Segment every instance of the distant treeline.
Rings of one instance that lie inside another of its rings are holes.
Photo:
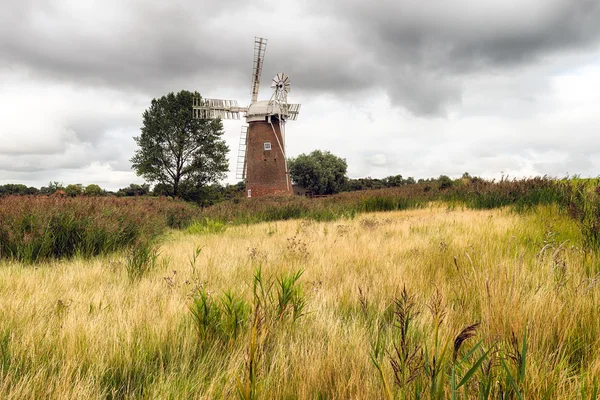
[[[0,196],[15,195],[52,195],[57,193],[66,196],[74,197],[79,196],[115,196],[122,197],[145,196],[166,196],[170,189],[164,185],[158,184],[151,188],[149,184],[133,184],[115,191],[106,190],[95,184],[85,186],[81,184],[64,184],[54,181],[40,188],[33,187],[22,184],[10,184],[0,185]],[[444,175],[437,178],[422,179],[416,180],[411,177],[405,178],[401,175],[395,175],[382,178],[368,178],[347,179],[340,192],[348,192],[399,187],[407,185],[423,184],[432,188],[447,188],[457,183],[482,180],[480,178],[472,177],[466,172],[461,178],[454,180]],[[194,202],[204,206],[212,205],[222,201],[245,196],[245,182],[239,182],[232,185],[228,184],[224,185],[214,184],[201,187],[183,187],[181,196],[183,200]]]
[[[440,188],[445,189],[457,184],[478,182],[484,179],[477,177],[473,177],[468,173],[464,173],[461,178],[453,179],[445,175],[442,175],[437,178],[420,179],[416,180],[412,177],[405,178],[401,175],[389,176],[385,178],[370,178],[372,177],[353,179],[349,178],[347,181],[343,191],[352,192],[350,191],[371,190],[389,188],[399,187],[407,185],[424,184],[426,188],[428,185],[432,188]]]
[[[0,185],[0,196],[17,195],[51,195],[59,191],[64,194],[69,195],[73,197],[79,195],[94,195],[92,196],[104,195],[110,193],[105,191],[96,184],[92,184],[85,186],[78,184],[72,184],[65,186],[57,182],[50,182],[48,186],[44,186],[39,189],[35,187],[29,187],[23,184],[10,184]]]
[[[117,191],[111,191],[103,189],[98,185],[92,184],[85,186],[81,184],[72,184],[64,185],[58,182],[51,182],[46,186],[39,188],[33,187],[29,187],[23,184],[10,184],[0,185],[0,197],[14,195],[39,195],[43,196],[60,195],[68,197],[87,196],[112,196],[123,197],[146,196],[167,196],[167,191],[164,185],[156,185],[151,189],[149,184],[131,184],[127,187],[118,189]],[[181,198],[185,200],[197,203],[204,206],[212,205],[224,200],[228,200],[236,197],[243,196],[245,188],[245,184],[242,182],[232,185],[223,185],[215,184],[206,186],[199,188],[194,187],[184,188]]]

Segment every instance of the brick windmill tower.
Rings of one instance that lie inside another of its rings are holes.
[[[278,73],[273,79],[271,85],[273,93],[270,99],[258,101],[258,95],[263,61],[267,43],[267,39],[255,37],[254,58],[252,77],[252,94],[250,106],[240,107],[236,100],[225,100],[198,98],[194,100],[193,108],[194,118],[201,118],[240,119],[240,115],[245,117],[247,124],[242,127],[238,157],[238,161],[236,179],[246,179],[246,197],[255,197],[267,195],[291,195],[293,192],[287,163],[285,147],[285,126],[287,121],[296,120],[300,109],[300,104],[288,104],[287,99],[290,88],[290,79],[285,73]]]

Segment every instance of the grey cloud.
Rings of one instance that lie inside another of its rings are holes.
[[[106,136],[109,131],[117,129],[138,133],[141,123],[140,121],[143,110],[141,108],[139,113],[126,115],[117,116],[113,115],[107,116],[100,112],[95,112],[85,116],[79,115],[75,115],[65,122],[65,126],[74,133],[78,141],[91,144],[95,146],[106,140]]]
[[[21,149],[19,154],[12,154],[0,153],[0,171],[6,171],[11,173],[20,172],[40,173],[47,170],[80,170],[89,166],[94,163],[106,163],[112,166],[114,171],[130,171],[131,165],[128,160],[133,152],[133,142],[131,133],[127,132],[127,138],[132,142],[130,146],[114,135],[110,135],[106,132],[100,132],[101,136],[92,142],[82,141],[75,135],[60,139],[60,148],[48,147],[43,147],[44,152],[32,150],[27,145]]]
[[[59,152],[47,155],[29,154],[18,156],[4,157],[0,157],[0,170],[15,172],[39,172],[54,169],[80,169],[90,164],[92,159],[95,161],[101,160],[104,156],[83,146],[68,146],[63,152]]]
[[[412,70],[411,73],[406,73],[400,76],[396,75],[392,75],[390,82],[386,88],[393,103],[402,105],[409,110],[417,114],[425,116],[429,116],[445,114],[450,105],[460,102],[461,96],[460,84],[454,79],[443,76],[437,76],[434,74],[423,71]]]
[[[156,90],[179,90],[170,85],[187,83],[188,88],[193,82],[193,77],[200,75],[208,79],[224,74],[235,75],[239,64],[238,59],[242,53],[235,48],[243,45],[210,28],[210,20],[225,11],[225,5],[210,4],[199,2],[150,3],[139,1],[135,2],[99,3],[96,9],[85,9],[85,5],[77,10],[82,14],[69,14],[70,10],[55,3],[51,5],[31,1],[19,7],[14,5],[5,16],[0,37],[0,65],[26,67],[33,73],[47,78],[122,89],[135,89],[145,92]],[[118,15],[108,15],[103,20],[102,15],[109,12],[114,7]]]
[[[532,163],[532,167],[541,175],[543,174],[555,177],[562,177],[566,176],[570,173],[575,173],[578,171],[589,171],[593,170],[593,164],[591,158],[586,155],[584,156],[575,158],[570,156],[563,160],[551,162],[550,161],[544,162],[536,162]]]
[[[470,75],[490,72],[510,74],[512,69],[536,64],[545,57],[579,50],[597,44],[600,38],[600,3],[594,0],[569,0],[517,2],[509,1],[495,3],[467,0],[436,2],[408,1],[380,1],[376,5],[359,0],[333,2],[330,11],[339,13],[353,27],[351,39],[360,43],[356,50],[356,57],[362,57],[364,52],[374,59],[375,82],[381,85],[395,103],[418,115],[442,114],[449,104],[460,102],[463,81]]]
[[[494,3],[469,0],[451,0],[442,2],[402,1],[385,0],[378,2],[377,6],[358,0],[344,1],[345,7],[339,7],[338,11],[354,22],[358,28],[357,39],[364,38],[373,43],[380,58],[420,65],[430,70],[446,70],[453,67],[459,72],[479,68],[485,65],[516,64],[531,62],[538,56],[557,50],[576,48],[599,41],[600,27],[597,22],[600,15],[600,3],[594,0],[533,0],[526,3],[512,0]]]
[[[572,1],[537,2],[538,8],[530,11],[539,15],[532,15],[527,20],[516,25],[512,24],[510,20],[506,20],[506,26],[501,30],[484,29],[482,38],[472,37],[454,45],[448,57],[455,60],[466,60],[475,66],[486,64],[490,65],[517,64],[527,63],[556,51],[582,47],[598,41],[600,33],[600,27],[597,22],[600,15],[600,3],[594,0],[576,0]],[[521,11],[519,5],[515,9],[515,15]],[[459,67],[464,67],[465,63],[458,63]],[[492,13],[488,17],[495,17]]]
[[[23,155],[39,155],[44,156],[54,154],[65,150],[65,144],[60,142],[48,143],[40,141],[36,143],[31,141],[23,143],[2,143],[0,150],[0,156],[17,157]]]
[[[194,88],[209,97],[233,98],[243,103],[249,100],[253,35],[262,35],[269,39],[262,78],[261,98],[268,98],[266,88],[275,72],[287,72],[292,79],[291,101],[304,103],[299,121],[290,126],[290,154],[322,147],[347,158],[353,176],[401,174],[421,177],[468,172],[493,174],[509,169],[547,173],[569,167],[572,173],[592,171],[598,160],[586,155],[596,147],[594,123],[571,121],[555,127],[547,116],[571,106],[552,102],[555,90],[549,77],[581,65],[595,63],[600,35],[600,2],[589,0],[549,0],[513,1],[447,0],[441,1],[385,0],[374,3],[362,0],[256,3],[179,0],[168,2],[106,0],[102,2],[23,0],[6,2],[0,15],[0,77],[10,84],[14,73],[21,82],[2,98],[7,104],[20,95],[24,117],[31,97],[37,107],[57,99],[56,106],[30,118],[38,124],[33,127],[1,119],[0,133],[17,138],[15,144],[0,146],[0,170],[19,179],[34,175],[54,180],[51,170],[71,175],[108,164],[123,179],[136,178],[129,166],[135,145],[131,137],[139,134],[141,114],[153,98],[171,91]],[[226,130],[232,161],[237,153],[239,121],[231,121]],[[546,154],[553,151],[564,156],[552,161]],[[579,139],[565,140],[565,130]]]
[[[288,71],[301,97],[330,92],[342,97],[357,97],[365,90],[379,89],[387,93],[392,102],[418,115],[443,115],[452,104],[461,103],[465,76],[492,70],[510,72],[510,68],[534,64],[545,56],[580,49],[597,43],[600,36],[600,3],[594,0],[533,0],[529,2],[506,1],[493,3],[470,0],[435,2],[383,0],[373,4],[360,0],[296,3],[292,6],[284,2],[274,6],[265,3],[258,6],[240,1],[229,2],[187,1],[153,3],[144,1],[99,3],[96,9],[82,7],[75,12],[60,4],[29,0],[12,4],[0,19],[0,64],[24,66],[39,76],[159,95],[184,88],[212,91],[225,87],[249,87],[252,51],[251,26],[258,17],[268,21],[254,28],[271,36],[262,81],[266,83],[275,72]],[[283,21],[282,15],[291,20],[279,25],[271,21]]]

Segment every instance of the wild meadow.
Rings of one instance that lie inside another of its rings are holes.
[[[594,185],[541,180],[445,189],[416,187],[395,191],[345,194],[325,199],[274,199],[242,201],[199,210],[191,209],[184,222],[170,226],[167,208],[180,203],[172,201],[147,224],[155,229],[149,239],[94,253],[55,254],[34,260],[6,252],[7,232],[1,236],[0,283],[0,393],[2,398],[242,398],[523,399],[528,398],[595,399],[600,381],[600,261],[598,257],[600,208]],[[96,210],[93,218],[122,233],[129,214],[139,216],[140,210],[115,207],[109,224]],[[26,206],[11,214],[0,199],[1,226],[26,220]],[[142,201],[127,206],[153,209]],[[110,208],[111,200],[97,209]]]

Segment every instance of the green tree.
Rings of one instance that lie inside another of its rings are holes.
[[[352,179],[348,179],[346,186],[346,190],[350,191],[367,190],[381,189],[387,186],[386,185],[385,182],[380,179],[368,177],[364,178]]]
[[[394,176],[389,176],[383,179],[383,183],[384,183],[386,187],[396,187],[401,186],[406,184],[406,180],[401,176],[403,175],[398,175]]]
[[[158,183],[153,187],[152,194],[154,196],[169,196],[172,191],[172,187],[166,184]]]
[[[246,185],[244,181],[241,181],[237,183],[232,185],[227,184],[223,189],[224,197],[226,199],[234,199],[243,197],[246,193]]]
[[[227,158],[228,148],[222,138],[223,132],[222,120],[194,119],[192,113],[193,98],[200,94],[183,90],[177,94],[171,93],[158,99],[153,99],[150,108],[143,113],[143,125],[140,136],[134,138],[139,148],[131,160],[133,168],[137,174],[152,183],[160,184],[162,188],[169,190],[168,194],[175,196],[181,195],[183,186],[200,188],[211,183],[215,183],[224,178],[228,168]]]
[[[7,185],[0,186],[0,195],[17,195],[32,194],[28,192],[32,189],[23,184],[5,184]]]
[[[440,175],[440,177],[438,179],[438,184],[439,189],[444,190],[449,188],[453,186],[454,183],[452,179],[445,175]]]
[[[87,196],[102,196],[105,194],[101,187],[99,185],[95,184],[90,184],[85,187],[84,194]]]
[[[63,184],[59,182],[55,181],[50,181],[47,187],[43,187],[40,189],[40,193],[45,195],[49,195],[52,194],[58,190],[60,190],[64,189]]]
[[[302,186],[314,194],[334,194],[339,192],[344,189],[347,179],[346,174],[347,168],[347,164],[345,159],[338,157],[328,151],[316,150],[307,155],[302,154],[295,158],[288,161],[289,169],[292,181]]]
[[[119,189],[116,194],[118,196],[142,196],[150,194],[150,188],[148,184],[144,184],[140,185],[131,183],[128,187]]]
[[[66,194],[72,197],[74,197],[82,194],[83,192],[83,186],[80,184],[69,184],[64,189]]]
[[[181,186],[180,195],[183,200],[194,202],[203,207],[213,205],[223,200],[223,188],[220,184],[215,184],[199,186],[184,182]]]

